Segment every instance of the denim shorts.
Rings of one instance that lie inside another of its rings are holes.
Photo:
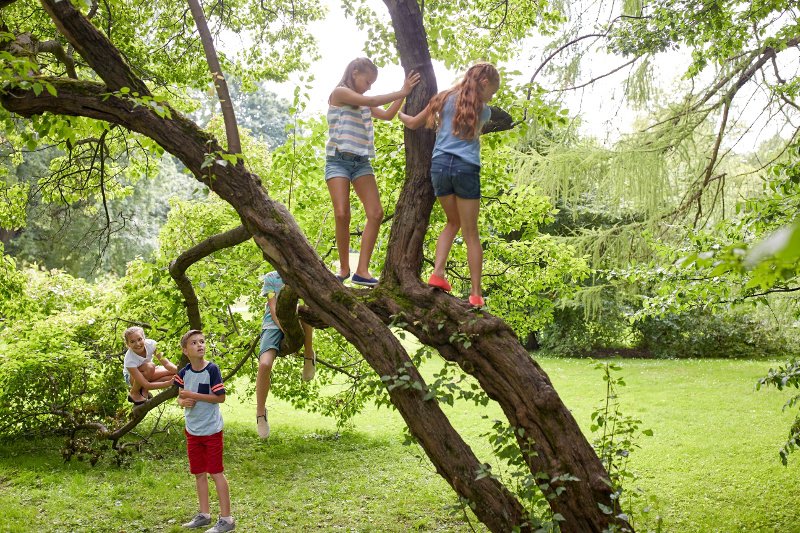
[[[363,156],[352,154],[339,152],[337,151],[335,155],[326,157],[325,176],[326,181],[335,177],[344,177],[350,180],[351,182],[364,175],[374,175],[374,171],[370,162],[369,156]]]
[[[453,194],[460,198],[467,199],[481,199],[480,174],[480,166],[468,162],[457,156],[450,154],[441,154],[434,157],[431,162],[431,178],[436,198]]]
[[[280,355],[280,346],[284,336],[283,332],[279,329],[266,329],[262,330],[260,342],[260,349],[258,355],[259,358],[265,352],[271,349],[275,349],[277,354]]]

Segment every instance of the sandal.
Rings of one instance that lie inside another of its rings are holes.
[[[146,403],[147,400],[136,401],[132,398],[130,394],[129,393],[126,400],[134,404],[134,406],[142,405],[142,404]]]
[[[267,412],[265,408],[265,415],[258,415],[256,418],[258,435],[261,439],[265,439],[269,437],[270,433],[270,428],[267,417]],[[259,419],[263,419],[263,424],[259,422]]]
[[[309,381],[313,379],[315,375],[316,359],[316,354],[314,353],[312,357],[304,357],[304,364],[301,376],[303,381]],[[306,362],[311,361],[310,365]]]

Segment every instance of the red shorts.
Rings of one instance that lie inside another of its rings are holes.
[[[187,449],[191,474],[198,474],[205,473],[214,474],[224,472],[223,461],[223,431],[211,435],[203,436],[198,436],[192,435],[185,431],[187,439]]]

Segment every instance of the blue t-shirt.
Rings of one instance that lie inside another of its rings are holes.
[[[280,275],[277,271],[272,271],[265,275],[263,279],[263,287],[261,293],[262,296],[270,298],[274,295],[277,299],[278,292],[283,288],[284,283]],[[265,313],[262,321],[262,325],[261,329],[280,329],[276,323],[273,320],[270,310],[269,303],[267,303]]]
[[[195,371],[189,364],[180,370],[174,379],[174,383],[180,388],[202,394],[214,394],[218,396],[226,394],[219,367],[214,363],[209,361],[201,371]],[[218,403],[212,403],[198,400],[193,408],[185,407],[184,410],[186,431],[193,436],[204,436],[216,434],[223,429],[223,421]]]
[[[453,93],[447,99],[441,111],[439,131],[437,133],[432,156],[447,154],[455,155],[470,163],[480,166],[480,143],[479,138],[465,140],[454,135],[452,125],[455,113],[455,103],[459,93]],[[488,106],[484,104],[479,119],[477,131],[480,132],[483,126],[490,118],[491,112]]]

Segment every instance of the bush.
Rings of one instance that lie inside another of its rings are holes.
[[[633,314],[626,308],[605,300],[596,318],[585,319],[583,307],[575,307],[557,310],[553,322],[541,332],[541,347],[547,353],[564,356],[617,354],[661,358],[783,358],[800,354],[800,344],[796,343],[797,330],[782,330],[775,319],[761,309],[746,305],[729,308],[702,309],[698,308],[680,313],[668,313],[658,316],[646,315],[633,322],[628,318]]]

